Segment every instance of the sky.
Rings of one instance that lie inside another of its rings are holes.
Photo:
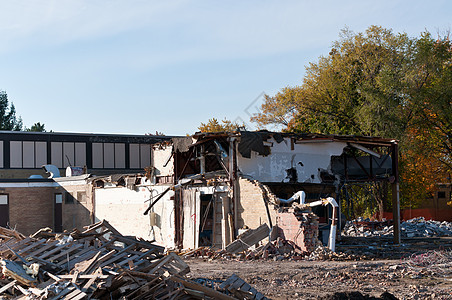
[[[426,30],[434,34],[452,30],[452,1],[345,0],[341,1],[229,1],[71,0],[0,0],[0,90],[6,91],[26,126],[30,127],[37,122],[44,123],[47,130],[64,132],[129,134],[162,133],[166,135],[184,135],[196,132],[199,125],[213,118],[244,122],[250,130],[256,127],[248,118],[259,111],[264,94],[273,95],[286,86],[295,86],[301,84],[307,65],[328,53],[333,42],[339,38],[340,31],[346,27],[355,32],[361,32],[374,24],[416,37]]]

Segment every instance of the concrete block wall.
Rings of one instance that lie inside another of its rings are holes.
[[[270,225],[266,208],[265,201],[267,201],[272,223],[274,226],[276,222],[276,211],[272,202],[275,202],[276,196],[264,185],[258,181],[244,178],[239,178],[239,186],[238,227],[242,228],[245,226],[254,229],[265,223],[270,226]]]
[[[71,231],[71,230],[76,228],[83,231],[83,227],[88,225],[92,223],[91,213],[93,213],[92,192],[91,185],[86,184],[84,185],[72,185],[64,186],[64,189],[61,189],[63,196],[63,230]],[[73,202],[68,201],[68,198],[72,196]]]

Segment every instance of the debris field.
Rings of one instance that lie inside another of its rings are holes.
[[[57,234],[41,230],[29,238],[15,231],[0,227],[0,237],[2,241],[0,247],[0,265],[1,269],[0,294],[2,299],[168,299],[266,299],[264,296],[235,274],[221,282],[201,282],[189,279],[186,275],[191,271],[188,265],[176,254],[172,252],[164,254],[164,248],[146,241],[122,235],[105,220],[89,226],[82,233],[76,230],[67,234]]]
[[[256,229],[246,231],[223,250],[216,250],[206,247],[179,252],[171,252],[151,242],[121,234],[105,220],[86,227],[83,231],[74,230],[69,233],[57,234],[43,228],[29,238],[16,231],[0,227],[0,299],[387,299],[452,299],[452,237],[422,237],[404,238],[402,244],[396,246],[389,237],[343,237],[337,243],[335,252],[313,240],[313,232],[305,231],[302,239],[308,247],[302,247],[291,241],[279,237],[270,242],[258,243],[268,237],[270,230],[265,224]],[[416,228],[421,232],[428,221],[417,219],[403,223],[422,224]],[[313,225],[317,221],[313,219],[306,223],[308,230]],[[365,230],[375,230],[366,225]]]

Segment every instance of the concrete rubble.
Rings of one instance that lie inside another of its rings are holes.
[[[401,222],[401,236],[405,238],[422,237],[452,237],[452,222],[443,221],[443,222],[431,220],[426,220],[422,217],[416,218]],[[369,219],[359,218],[352,221],[347,221],[346,225],[342,231],[342,235],[346,236],[363,237],[393,237],[393,226],[387,221],[380,222],[376,221],[372,221]]]
[[[239,277],[234,275],[215,286],[208,286],[188,277],[191,268],[175,253],[171,252],[164,253],[164,248],[147,241],[133,237],[122,235],[105,220],[86,227],[83,232],[76,230],[69,233],[57,234],[43,229],[32,236],[27,237],[13,230],[0,227],[0,291],[1,299],[157,299],[268,299]]]

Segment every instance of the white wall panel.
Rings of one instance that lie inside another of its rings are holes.
[[[22,148],[23,153],[22,156],[22,167],[25,168],[34,168],[35,166],[35,154],[34,147],[35,145],[33,141],[23,141]]]
[[[65,169],[68,166],[75,166],[75,156],[74,143],[70,142],[64,142],[63,145],[63,165]]]
[[[82,167],[86,165],[86,143],[75,143],[75,165],[78,166]]]
[[[115,146],[115,168],[125,168],[125,144],[123,143],[116,143]]]
[[[11,141],[10,144],[10,167],[13,168],[22,168],[22,141]]]
[[[114,168],[115,166],[114,147],[114,143],[104,143],[104,168]]]
[[[130,149],[129,156],[130,168],[140,168],[140,151],[139,144],[129,144]]]
[[[45,142],[35,142],[35,168],[40,168],[42,165],[46,165],[47,163],[47,143]]]
[[[101,143],[93,143],[92,146],[92,152],[93,164],[93,168],[103,168],[103,144]]]
[[[59,168],[63,168],[63,161],[62,157],[63,153],[63,147],[61,142],[52,142],[51,145],[51,163]]]

